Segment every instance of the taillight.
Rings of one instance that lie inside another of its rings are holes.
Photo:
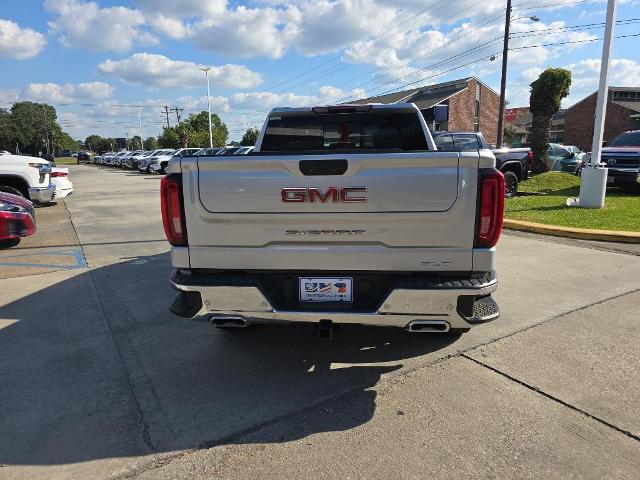
[[[163,225],[167,239],[171,245],[178,246],[187,246],[187,235],[183,204],[181,174],[173,174],[168,176],[163,177],[161,183],[161,205]]]
[[[527,153],[527,154],[529,165],[530,168],[533,164],[534,156],[534,154],[530,149]]]
[[[63,172],[53,172],[49,175],[52,177],[64,177],[68,175],[67,173]]]
[[[492,170],[480,170],[479,188],[480,202],[478,208],[475,246],[480,247],[491,247],[495,246],[498,240],[502,229],[504,210],[505,186],[504,176],[500,171],[491,169]]]

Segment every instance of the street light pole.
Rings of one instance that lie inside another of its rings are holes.
[[[499,106],[499,110],[498,127],[496,147],[501,148],[503,143],[504,123],[506,84],[509,43],[510,26],[511,18],[511,0],[507,0],[504,35],[502,62],[501,84]]]
[[[138,106],[138,114],[139,126],[139,130],[141,145],[141,149],[144,149],[143,144],[143,133],[142,129],[141,112],[141,106]]]
[[[600,165],[602,144],[608,96],[608,78],[610,62],[610,52],[615,24],[616,8],[616,0],[608,0],[606,16],[605,31],[601,63],[601,67],[595,117],[594,135],[592,141],[591,157],[588,164],[582,169],[580,191],[579,206],[587,208],[603,208],[605,200],[608,170]]]
[[[212,135],[211,109],[210,85],[208,74],[210,67],[202,68],[198,69],[204,72],[206,77],[207,85],[207,96],[208,108],[209,128],[209,132],[210,148],[213,148]]]

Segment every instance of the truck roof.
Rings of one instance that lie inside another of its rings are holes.
[[[272,109],[269,115],[280,114],[293,115],[315,113],[319,114],[326,113],[352,113],[372,111],[397,112],[420,112],[415,104],[411,103],[399,103],[389,104],[371,103],[369,104],[353,104],[327,105],[308,107],[277,107]]]

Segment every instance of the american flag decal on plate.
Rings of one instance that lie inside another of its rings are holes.
[[[319,277],[299,277],[299,300],[302,302],[350,302],[353,300],[352,295],[352,278],[346,277],[327,278]]]

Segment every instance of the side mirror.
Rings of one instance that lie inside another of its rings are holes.
[[[570,158],[574,158],[576,157],[576,153],[575,152],[571,152],[570,157]]]

